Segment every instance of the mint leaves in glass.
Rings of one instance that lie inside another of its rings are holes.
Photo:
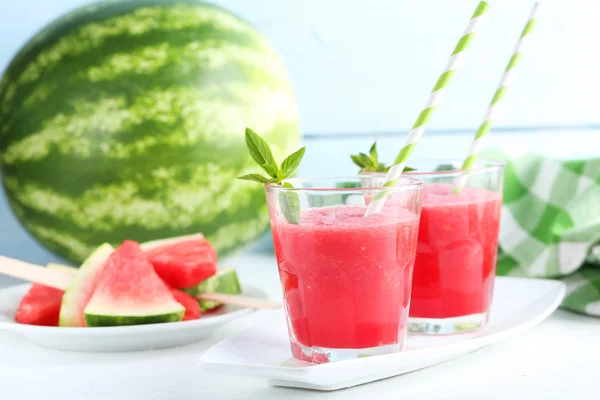
[[[393,186],[380,187],[384,179],[377,176],[323,177],[305,179],[289,177],[298,169],[305,151],[303,147],[278,164],[264,139],[247,128],[246,141],[249,152],[262,171],[239,178],[261,183],[265,188],[274,247],[283,293],[292,354],[296,359],[316,363],[326,363],[359,357],[397,352],[403,350],[408,324],[408,306],[412,282],[411,278],[416,249],[420,208],[421,181],[401,176]],[[384,192],[390,195],[386,205],[377,215],[363,217],[369,203]],[[376,158],[376,145],[370,155]]]
[[[387,172],[391,167],[381,162],[379,162],[379,158],[377,148],[377,142],[375,141],[371,147],[368,155],[364,153],[360,153],[355,155],[350,156],[352,160],[356,165],[360,167],[359,173],[383,173]],[[405,167],[404,171],[413,171],[414,169],[409,167]]]
[[[288,156],[279,167],[275,160],[271,150],[267,142],[251,129],[246,127],[245,136],[246,144],[250,154],[254,161],[266,172],[267,176],[254,173],[241,176],[237,179],[253,181],[264,184],[271,183],[289,188],[293,187],[291,184],[282,182],[287,178],[291,176],[299,166],[306,150],[305,146]],[[280,193],[280,200],[281,208],[285,218],[289,223],[298,224],[300,219],[300,208],[299,199],[296,193],[287,191]]]
[[[304,155],[306,147],[303,147],[289,156],[278,166],[273,156],[270,148],[266,141],[248,127],[245,132],[245,138],[248,149],[251,156],[260,167],[267,173],[268,177],[258,174],[249,174],[238,177],[238,179],[253,181],[261,183],[273,183],[282,185],[284,180],[292,175],[298,167]]]

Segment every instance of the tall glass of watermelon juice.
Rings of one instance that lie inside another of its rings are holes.
[[[267,184],[266,188],[275,250],[282,287],[292,352],[295,358],[310,362],[323,363],[365,356],[402,351],[406,334],[412,275],[417,241],[420,201],[421,182],[411,178],[401,178],[395,186],[382,187],[383,178],[353,176],[349,178],[292,179],[287,181],[293,188]],[[380,213],[363,217],[371,197],[388,193],[389,201]]]
[[[424,182],[422,197],[422,210],[413,280],[409,325],[409,332],[429,334],[449,334],[474,330],[482,327],[487,323],[491,304],[496,266],[504,171],[503,163],[481,160],[469,171],[459,170],[462,161],[444,161],[410,162],[416,171],[405,174]]]

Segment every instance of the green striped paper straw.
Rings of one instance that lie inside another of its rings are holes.
[[[425,128],[437,106],[440,102],[445,89],[449,83],[464,54],[475,34],[477,26],[481,21],[489,6],[486,1],[480,1],[471,18],[465,31],[456,45],[446,66],[443,73],[439,77],[431,93],[424,108],[419,114],[408,135],[404,145],[396,157],[385,178],[385,186],[393,186],[397,181],[404,169],[409,158],[421,137]],[[382,209],[386,195],[384,191],[384,194],[374,197],[367,209],[365,216],[377,213]]]
[[[490,130],[492,125],[494,115],[497,113],[501,101],[508,87],[514,78],[516,69],[524,48],[536,22],[539,9],[540,3],[535,3],[525,26],[521,34],[506,68],[483,119],[482,123],[478,128],[467,157],[464,161],[462,167],[463,170],[470,169],[477,158],[482,149],[484,139]],[[455,191],[459,191],[466,182],[466,175],[462,175],[455,184]]]

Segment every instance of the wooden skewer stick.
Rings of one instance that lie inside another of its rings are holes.
[[[49,268],[54,271],[58,270],[59,271],[64,273],[72,278],[77,274],[78,269],[74,267],[67,266],[62,264],[54,263],[50,263],[46,265],[46,268]],[[57,267],[57,269],[53,269],[52,267]]]
[[[271,301],[252,297],[219,293],[204,293],[196,296],[197,299],[212,301],[224,304],[259,309],[277,309],[282,307],[281,303]]]
[[[4,256],[0,256],[0,273],[17,278],[41,284],[62,290],[66,289],[71,281],[75,272],[71,273],[67,271],[54,270]],[[214,301],[219,303],[257,309],[275,309],[283,307],[281,303],[245,296],[217,293],[205,293],[195,296],[201,300]]]
[[[62,290],[66,289],[73,278],[70,274],[50,269],[11,258],[3,256],[0,256],[0,273],[21,279],[41,284]]]

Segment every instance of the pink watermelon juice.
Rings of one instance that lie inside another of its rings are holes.
[[[363,217],[367,206],[336,205],[332,206],[302,210],[299,224],[290,224],[284,218],[272,216],[272,232],[288,317],[288,323],[293,351],[295,343],[308,348],[353,349],[362,349],[388,345],[402,346],[406,329],[418,225],[418,208],[416,213],[405,209],[387,207],[379,214]],[[300,358],[295,349],[295,357]]]
[[[448,184],[426,184],[423,188],[422,209],[412,290],[410,317],[440,319],[487,313],[491,302],[495,270],[502,198],[500,193],[480,188],[464,188],[459,194],[451,193],[452,186]]]

